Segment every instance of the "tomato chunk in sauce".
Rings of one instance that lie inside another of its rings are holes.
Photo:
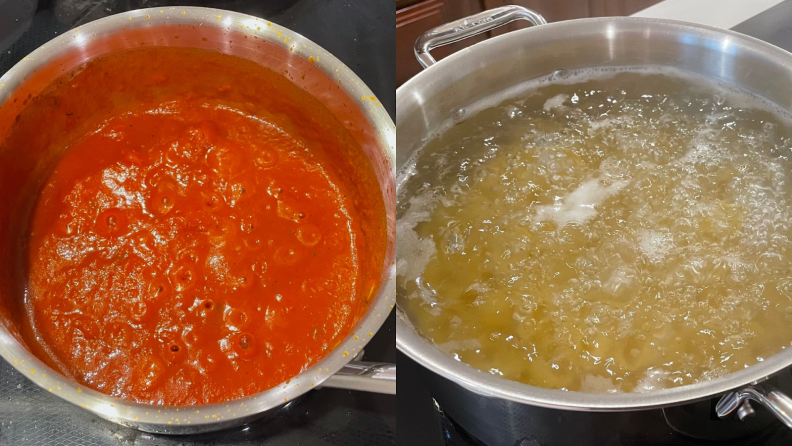
[[[140,402],[174,405],[220,402],[266,390],[292,377],[323,357],[352,328],[370,283],[363,276],[361,262],[369,261],[360,246],[363,236],[356,206],[339,173],[324,155],[269,120],[189,93],[153,107],[148,103],[112,117],[66,149],[44,183],[32,219],[28,253],[28,309],[37,340],[56,367],[82,384],[103,392]]]

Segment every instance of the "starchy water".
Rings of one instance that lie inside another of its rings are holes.
[[[585,392],[636,392],[685,385],[722,376],[763,360],[792,344],[792,162],[792,139],[786,116],[747,94],[671,72],[626,69],[535,81],[507,100],[493,100],[474,115],[454,125],[432,140],[400,175],[397,212],[398,302],[418,331],[452,357],[490,373],[537,386]]]

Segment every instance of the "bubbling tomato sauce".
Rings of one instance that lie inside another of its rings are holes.
[[[299,132],[301,117],[290,116],[271,99],[264,112],[251,112],[250,94],[242,105],[223,94],[235,87],[211,80],[211,75],[183,73],[174,67],[186,57],[202,57],[216,62],[230,56],[174,48],[144,50],[93,62],[70,83],[101,72],[117,89],[134,88],[135,70],[121,70],[158,51],[170,51],[174,66],[159,66],[163,72],[175,71],[150,100],[126,104],[64,150],[43,184],[31,222],[27,253],[27,307],[35,340],[52,365],[82,384],[108,394],[150,404],[179,405],[221,402],[266,390],[294,376],[324,356],[350,332],[375,287],[382,256],[372,255],[382,244],[381,222],[368,223],[361,215],[383,212],[379,190],[369,195],[351,189],[341,165],[332,158],[340,138]],[[209,96],[185,91],[182,84],[192,82],[204,88],[215,85]],[[306,99],[284,83],[277,90],[289,100]],[[372,172],[356,173],[372,181]]]

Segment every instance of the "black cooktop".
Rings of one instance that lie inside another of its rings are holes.
[[[433,399],[430,389],[425,384],[430,372],[398,352],[399,379],[398,394],[397,445],[402,446],[424,445],[429,446],[486,446],[468,433],[446,414],[442,406]],[[792,444],[792,430],[776,422],[766,429],[748,436],[727,441],[717,441],[697,440],[680,433],[671,426],[674,415],[659,410],[624,415],[617,425],[629,427],[621,432],[614,432],[606,446],[704,446],[726,445],[731,446],[776,446]],[[734,27],[735,31],[764,40],[792,52],[792,0],[787,0]],[[529,435],[512,445],[489,445],[494,446],[550,446]],[[584,429],[584,425],[592,423],[566,423],[569,429]],[[757,408],[757,412],[765,409]]]
[[[0,445],[34,445],[251,445],[294,446],[333,445],[370,446],[395,444],[396,397],[335,389],[324,389],[312,391],[275,415],[239,428],[210,434],[172,437],[147,434],[105,421],[38,388],[0,359]],[[392,0],[218,0],[214,1],[106,0],[0,0],[0,75],[42,44],[70,29],[99,18],[139,8],[182,5],[215,7],[254,15],[282,25],[307,37],[333,54],[354,71],[367,84],[394,118],[395,114],[395,9]],[[365,349],[365,361],[392,362],[396,361],[395,340],[395,319],[393,313]]]

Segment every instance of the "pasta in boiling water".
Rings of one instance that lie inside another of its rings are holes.
[[[781,351],[792,342],[792,164],[788,158],[792,141],[784,116],[755,98],[673,73],[643,70],[583,74],[553,83],[547,80],[532,83],[523,92],[453,125],[423,148],[400,177],[398,217],[398,303],[421,334],[460,361],[505,378],[543,387],[590,392],[635,392],[690,384],[742,369]]]

